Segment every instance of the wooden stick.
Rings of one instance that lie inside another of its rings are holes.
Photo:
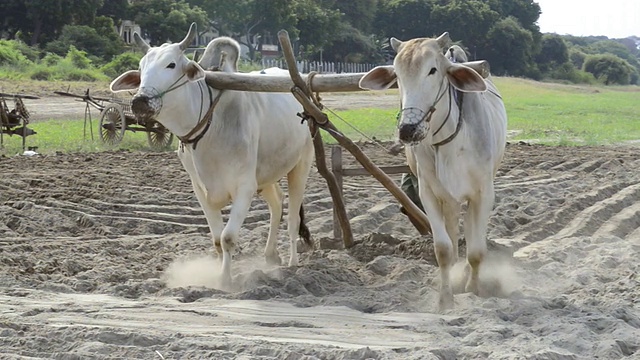
[[[269,92],[289,92],[294,83],[290,77],[285,76],[219,72],[205,71],[207,84],[212,87],[218,89],[222,89],[244,91]],[[360,78],[366,73],[346,73],[344,74],[318,74],[314,76],[311,82],[312,92],[341,92],[364,91],[358,85]],[[299,75],[303,83],[305,82],[308,75]],[[295,68],[295,63],[288,68]]]
[[[426,216],[408,197],[393,180],[375,165],[362,151],[358,146],[345,136],[330,122],[328,118],[309,98],[312,94],[300,76],[295,65],[295,60],[288,34],[285,30],[281,30],[278,34],[293,82],[295,83],[295,87],[291,90],[294,95],[301,103],[308,114],[320,127],[326,131],[337,140],[339,144],[349,151],[363,166],[374,177],[397,199],[406,210],[416,221],[415,227],[419,227],[420,234],[430,230],[430,225]],[[328,173],[327,177],[331,177],[334,183],[330,184],[330,191],[332,186],[337,187],[333,191],[338,192],[337,185],[332,174]],[[324,156],[322,160],[324,163]]]
[[[321,134],[317,129],[317,124],[312,118],[308,118],[308,124],[312,135],[315,152],[317,169],[327,182],[340,225],[342,232],[342,240],[346,249],[353,247],[353,235],[347,215],[340,189],[334,176],[328,169],[326,163],[324,149],[324,145]],[[307,103],[305,110],[308,106],[315,107],[312,101],[308,100],[311,94],[304,81],[298,72],[288,34],[286,31],[282,30],[277,34],[283,47],[285,57],[289,66],[290,80],[298,85],[290,89],[295,97],[302,103]]]
[[[271,92],[289,92],[292,86],[299,83],[306,83],[308,74],[302,75],[298,73],[299,80],[293,82],[291,77],[274,75],[266,75],[242,73],[231,73],[216,71],[205,71],[207,84],[213,88],[242,91]],[[341,74],[317,74],[312,78],[310,91],[315,92],[343,92],[364,91],[359,86],[359,81],[366,73],[345,73]],[[461,63],[477,71],[482,77],[486,78],[490,75],[488,62],[483,60]],[[293,63],[288,65],[289,68],[296,68],[295,59]],[[391,86],[397,89],[397,83]]]

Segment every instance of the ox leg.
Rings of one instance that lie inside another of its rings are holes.
[[[450,276],[450,272],[451,268],[454,263],[453,248],[453,243],[449,236],[446,225],[442,203],[437,199],[429,185],[422,177],[419,177],[419,191],[421,200],[428,218],[430,222],[433,236],[436,256],[440,272],[441,281],[440,286],[439,301],[438,303],[440,311],[453,308],[453,294]]]
[[[208,201],[205,190],[201,187],[194,184],[193,186],[196,197],[201,206],[210,229],[215,249],[219,258],[222,254],[222,249],[220,240],[224,224],[221,212],[222,206],[214,206]]]
[[[277,238],[278,230],[282,217],[283,205],[282,207],[283,193],[278,183],[275,183],[270,186],[264,188],[261,194],[268,204],[270,213],[270,224],[269,233],[265,249],[265,259],[268,265],[280,265],[281,261],[277,249]]]
[[[236,197],[233,199],[233,203],[226,226],[224,228],[221,235],[221,242],[223,254],[222,259],[222,278],[223,286],[228,287],[231,285],[231,251],[234,250],[236,241],[239,235],[240,229],[248,213],[253,195],[256,193],[256,185],[246,186],[239,186]]]
[[[479,270],[483,260],[487,252],[486,236],[489,218],[494,202],[494,190],[493,183],[491,181],[475,198],[470,199],[465,219],[464,229],[467,246],[467,260],[470,267],[470,275],[466,285],[466,291],[474,294],[480,296],[481,292],[479,281]]]
[[[179,151],[178,156],[188,173],[197,199],[202,208],[210,230],[216,252],[219,258],[222,254],[222,249],[220,240],[224,224],[222,217],[221,210],[224,206],[224,204],[211,204],[208,199],[206,190],[200,182],[191,157],[190,153],[180,152]]]
[[[290,253],[289,266],[298,266],[298,262],[297,241],[301,226],[301,219],[300,214],[303,201],[304,193],[314,153],[313,151],[308,151],[301,160],[287,175],[289,200],[288,209],[288,232],[290,240]]]
[[[459,230],[460,208],[458,204],[454,203],[446,204],[446,203],[442,206],[444,215],[447,233],[448,234],[452,244],[452,264],[457,263],[459,255],[458,251],[459,247]]]

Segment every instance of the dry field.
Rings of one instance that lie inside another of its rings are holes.
[[[479,298],[471,294],[456,294],[456,308],[443,314],[436,313],[437,273],[430,236],[419,237],[390,194],[370,177],[345,178],[345,195],[357,245],[345,251],[332,238],[331,198],[322,178],[313,170],[305,198],[308,223],[320,249],[301,254],[301,267],[267,267],[262,257],[268,226],[266,202],[256,198],[243,228],[234,263],[234,290],[217,290],[218,265],[205,221],[187,176],[174,153],[115,152],[0,158],[0,359],[52,358],[61,359],[454,359],[628,359],[640,357],[640,201],[640,154],[636,148],[610,147],[557,148],[510,143],[496,183],[497,197],[488,235],[493,256],[483,272],[484,282],[500,285],[501,297]],[[378,165],[402,164],[402,160],[370,144],[362,147]],[[368,100],[361,95],[334,100],[336,107]],[[289,248],[282,225],[278,250],[284,258]],[[354,159],[346,158],[347,166],[354,166]]]

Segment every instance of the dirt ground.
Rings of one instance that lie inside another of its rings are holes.
[[[323,179],[313,169],[305,197],[306,218],[319,249],[301,254],[300,267],[268,267],[262,257],[269,223],[266,202],[256,197],[246,220],[233,264],[233,289],[222,290],[218,285],[219,268],[205,220],[186,174],[175,153],[113,151],[104,153],[0,157],[0,359],[50,358],[59,359],[531,359],[631,359],[640,356],[640,201],[640,153],[637,147],[552,147],[510,143],[496,181],[496,202],[488,228],[490,256],[482,272],[482,281],[495,289],[493,298],[480,298],[468,293],[455,294],[455,309],[437,313],[437,270],[430,236],[418,236],[392,196],[371,177],[346,177],[344,187],[347,209],[357,244],[346,251],[332,237],[332,201]],[[362,106],[395,106],[395,97],[351,94],[324,98],[332,108]],[[377,145],[363,144],[362,149],[379,165],[403,164],[403,158],[391,155]],[[285,260],[289,248],[284,224],[280,228],[278,250]],[[345,154],[345,166],[355,166],[355,161]],[[461,265],[453,273],[460,278]]]
[[[436,313],[436,268],[429,236],[419,237],[390,195],[370,177],[346,178],[345,195],[357,245],[350,250],[333,250],[331,200],[323,180],[314,170],[308,186],[305,203],[310,228],[321,249],[303,254],[300,268],[267,267],[262,257],[269,216],[264,202],[257,197],[246,220],[234,265],[234,290],[216,290],[218,266],[203,215],[175,153],[144,153],[114,152],[2,158],[0,162],[0,349],[0,358],[48,358],[71,359],[101,358],[332,359],[444,359],[465,358],[590,359],[596,357],[613,359],[637,356],[640,346],[640,292],[637,257],[640,250],[640,174],[640,156],[636,148],[557,148],[511,144],[496,182],[497,197],[488,235],[495,260],[484,273],[500,284],[504,296],[484,299],[468,294],[456,294],[456,308],[444,314]],[[402,162],[374,145],[363,149],[381,165]],[[278,248],[283,258],[289,246],[282,228]]]

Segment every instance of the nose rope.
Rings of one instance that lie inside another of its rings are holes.
[[[179,84],[177,84],[181,79],[185,77],[185,74],[183,74],[175,81],[164,91],[150,97],[148,98],[150,99],[161,98],[168,93],[181,87],[190,81],[186,80]]]
[[[436,99],[432,105],[427,112],[425,112],[419,108],[412,107],[406,108],[401,109],[397,116],[398,128],[400,125],[400,120],[403,113],[408,112],[407,116],[417,117],[421,113],[425,114],[416,122],[411,125],[417,125],[423,122],[423,121],[430,122],[432,116],[436,109],[436,105],[442,98],[445,95],[446,91],[442,91],[445,80],[444,76],[437,94]]]

